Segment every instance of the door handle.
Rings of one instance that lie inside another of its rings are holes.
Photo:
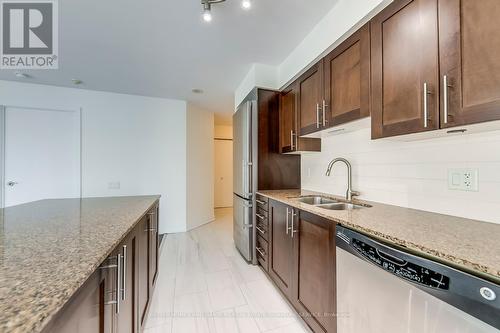
[[[7,185],[10,187],[13,187],[19,183],[14,181],[10,181],[8,183],[7,181]]]

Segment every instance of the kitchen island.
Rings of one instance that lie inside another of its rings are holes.
[[[0,210],[0,331],[4,333],[31,332],[51,332],[78,331],[86,327],[97,328],[96,332],[102,331],[105,327],[134,325],[140,329],[146,309],[139,309],[142,303],[147,307],[156,274],[158,247],[157,223],[159,196],[67,199],[42,200]],[[130,323],[123,323],[123,315],[128,313],[127,303],[135,307],[129,315]],[[119,305],[115,301],[122,302],[122,317],[118,319]],[[95,309],[84,308],[84,301],[94,305]],[[127,279],[130,274],[135,274],[132,279]]]

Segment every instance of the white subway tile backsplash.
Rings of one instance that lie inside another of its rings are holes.
[[[353,187],[362,193],[361,198],[374,201],[486,221],[500,223],[500,131],[432,139],[421,141],[405,142],[394,139],[370,140],[370,129],[363,129],[358,131],[330,137],[322,139],[322,153],[302,155],[302,188],[345,196],[347,171],[344,165],[335,165],[331,177],[325,176],[325,171],[330,160],[336,157],[345,157],[353,164]],[[452,191],[448,189],[448,168],[474,168],[479,170],[479,192]]]

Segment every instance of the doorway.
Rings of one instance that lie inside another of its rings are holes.
[[[1,162],[0,171],[2,183],[0,206],[7,207],[43,199],[58,198],[76,198],[81,196],[81,110],[59,110],[10,106],[0,106],[0,146]]]
[[[216,134],[214,145],[214,158],[215,162],[214,173],[215,171],[214,180],[214,204],[215,208],[225,208],[233,206],[233,162],[232,164],[233,155],[232,127],[228,126],[225,129],[220,126],[216,126],[215,134]]]

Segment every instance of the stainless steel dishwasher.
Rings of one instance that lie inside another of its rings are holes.
[[[500,286],[456,269],[394,248],[347,228],[337,226],[336,234],[337,250],[337,309],[338,333],[500,333]]]

